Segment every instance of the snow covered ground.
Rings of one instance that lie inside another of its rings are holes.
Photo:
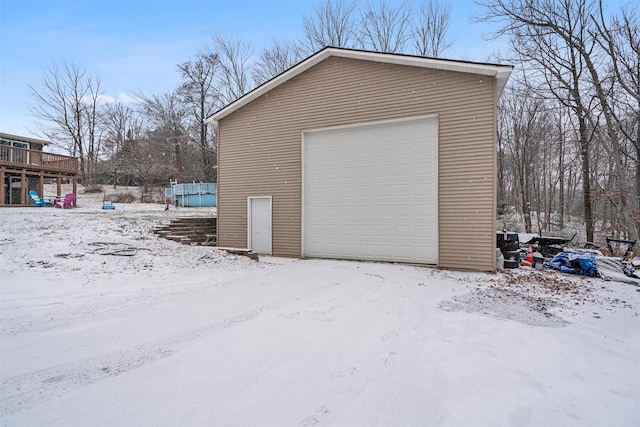
[[[0,209],[0,425],[83,426],[408,426],[423,425],[446,426],[627,426],[640,425],[640,287],[529,269],[497,274],[451,272],[416,266],[322,260],[301,260],[264,257],[257,262],[209,247],[187,246],[155,237],[149,230],[173,217],[212,214],[209,208],[163,210],[163,205],[117,204],[116,211],[101,211],[101,195],[79,195],[78,209],[32,208]],[[101,255],[97,242],[125,244],[139,249],[134,256]]]

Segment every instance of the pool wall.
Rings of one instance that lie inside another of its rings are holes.
[[[191,184],[175,184],[170,188],[165,188],[165,197],[175,205],[185,207],[217,207],[217,202],[216,183],[193,183]]]

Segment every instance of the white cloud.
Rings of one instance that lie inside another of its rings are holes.
[[[113,104],[117,102],[124,104],[138,104],[142,102],[140,98],[121,92],[115,97],[110,95],[104,94],[98,95],[97,100],[97,104],[100,105]],[[91,95],[87,95],[81,100],[86,104],[91,104],[92,100]]]
[[[120,92],[117,98],[120,103],[125,104],[139,104],[143,101],[141,99],[135,96],[130,95],[126,93]]]
[[[115,102],[115,98],[114,98],[111,96],[103,94],[99,94],[101,95],[98,95],[97,104],[101,104],[99,105],[106,104],[111,104]]]

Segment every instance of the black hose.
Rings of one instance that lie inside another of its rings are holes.
[[[91,246],[96,246],[96,248],[88,252],[102,255],[125,256],[132,256],[136,255],[139,251],[144,250],[151,252],[151,250],[147,248],[139,248],[125,243],[109,242],[92,242],[88,244]]]

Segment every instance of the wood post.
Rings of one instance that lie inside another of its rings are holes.
[[[4,204],[6,203],[5,186],[5,174],[4,170],[0,170],[0,205]]]
[[[22,205],[26,205],[26,193],[27,195],[26,186],[27,186],[26,171],[22,169],[21,178],[21,197],[20,195]]]

